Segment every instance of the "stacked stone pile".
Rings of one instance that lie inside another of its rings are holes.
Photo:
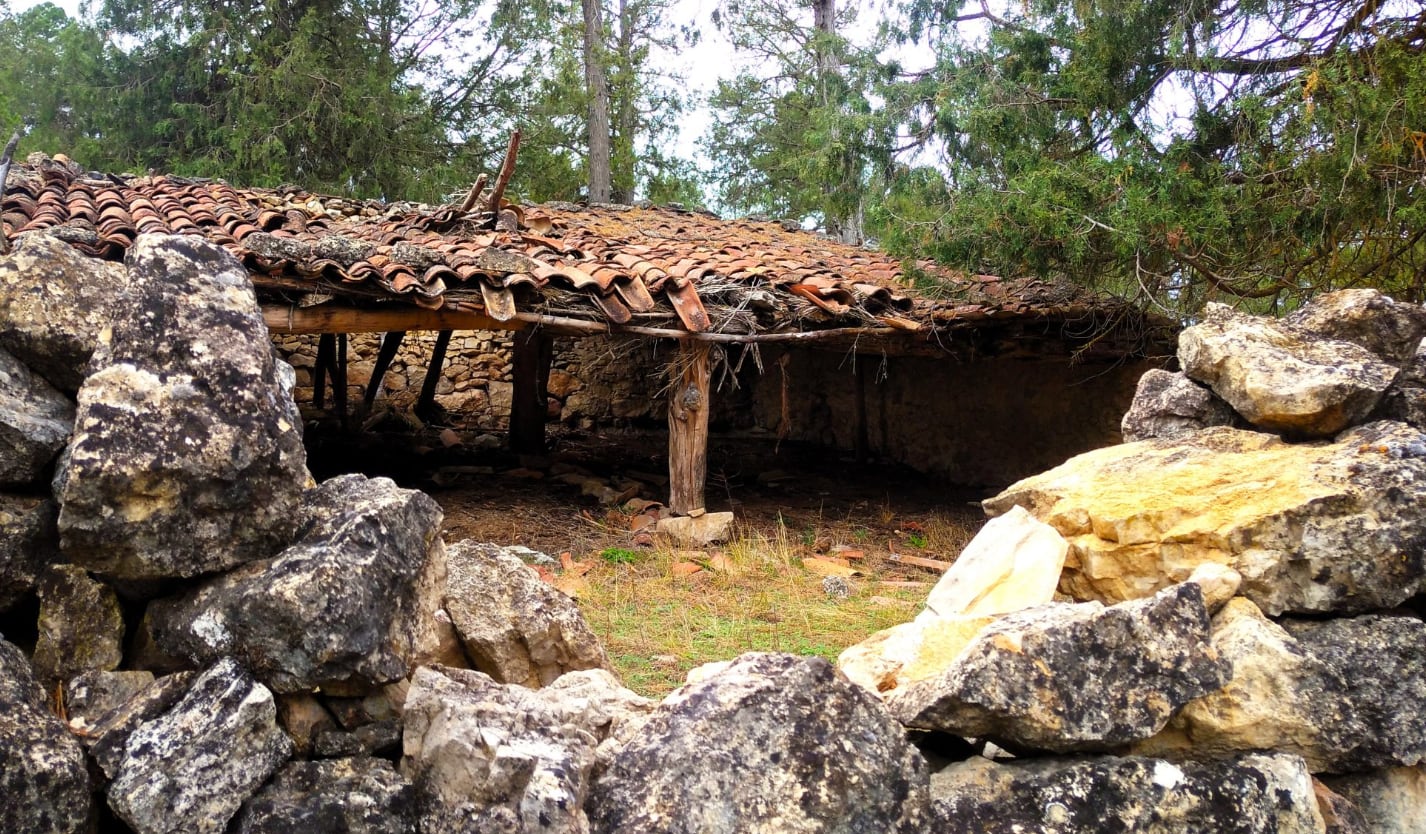
[[[220,249],[188,237],[141,236],[121,265],[82,258],[60,240],[31,233],[0,259],[0,694],[0,832],[580,832],[764,830],[921,831],[929,817],[928,772],[920,754],[880,703],[821,660],[781,655],[748,655],[657,705],[622,687],[573,601],[546,585],[508,548],[470,542],[444,546],[436,502],[384,479],[350,475],[315,484],[306,470],[291,367],[275,357],[245,272]]]
[[[686,685],[656,704],[622,687],[577,609],[505,547],[440,539],[441,509],[428,497],[379,478],[344,476],[316,485],[307,472],[292,394],[297,375],[274,355],[245,274],[224,252],[195,239],[142,235],[121,265],[86,260],[57,239],[28,234],[0,262],[0,832],[37,832],[788,832],[1407,832],[1426,821],[1426,626],[1420,618],[1426,512],[1420,310],[1363,293],[1334,296],[1278,325],[1215,309],[1182,340],[1184,376],[1147,378],[1125,431],[1143,439],[1076,458],[987,502],[994,517],[932,594],[921,616],[847,651],[838,669],[821,659],[758,653],[694,671]]]
[[[902,723],[929,736],[976,740],[978,754],[950,764],[931,776],[936,815],[944,819],[989,819],[982,831],[1426,832],[1426,674],[1426,435],[1423,431],[1426,311],[1366,289],[1332,293],[1279,322],[1212,305],[1179,339],[1180,373],[1150,371],[1124,421],[1125,444],[1088,453],[1010,487],[984,504],[993,518],[938,585],[917,620],[880,633],[843,653],[843,672],[879,696]]]

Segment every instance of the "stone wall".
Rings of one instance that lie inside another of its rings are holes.
[[[855,360],[863,365],[868,451],[957,483],[969,485],[1005,484],[1083,451],[1119,442],[1119,420],[1133,395],[1135,382],[1149,365],[1141,363],[1069,365],[1065,360],[994,359],[971,363],[915,357],[885,358],[862,355]],[[855,448],[857,377],[851,357],[822,351],[792,350],[783,365],[781,352],[763,352],[767,372],[754,380],[755,423],[775,431],[783,417],[785,385],[787,437],[844,449]]]
[[[713,432],[754,429],[843,450],[854,450],[856,440],[857,363],[862,365],[869,454],[909,465],[954,483],[1003,485],[1083,451],[1119,441],[1118,422],[1147,363],[1071,365],[1064,359],[994,359],[971,363],[919,357],[850,356],[837,352],[762,346],[757,352],[736,347],[715,351]],[[664,371],[671,353],[669,345],[637,338],[557,338],[549,388],[551,420],[586,429],[609,424],[658,428],[665,422]],[[454,334],[435,401],[462,425],[482,429],[506,429],[511,393],[509,334],[460,330]],[[410,333],[383,383],[381,398],[398,405],[414,405],[432,350],[435,333]],[[297,401],[310,403],[316,336],[277,336],[278,350],[298,371]],[[348,376],[350,402],[359,403],[369,379],[379,343],[379,334],[352,335]]]

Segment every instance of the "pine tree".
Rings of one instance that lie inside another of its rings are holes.
[[[1426,12],[1421,4],[1347,0],[1280,0],[1231,3],[1214,0],[1078,0],[1074,2],[968,3],[962,11],[928,0],[912,0],[898,23],[904,39],[935,51],[935,66],[904,76],[896,94],[915,118],[904,131],[921,139],[921,153],[940,153],[941,164],[903,170],[874,218],[890,244],[907,254],[929,254],[971,270],[1053,273],[1191,313],[1210,297],[1268,309],[1288,308],[1303,297],[1335,286],[1374,285],[1417,302],[1426,298],[1426,142]]]
[[[856,48],[838,32],[854,9],[849,5],[839,17],[834,0],[815,0],[799,8],[769,0],[751,0],[722,6],[716,19],[737,50],[757,66],[719,84],[710,102],[717,119],[702,143],[713,163],[722,204],[733,212],[816,218],[830,235],[855,243],[861,240],[864,203],[890,158],[891,124],[872,100],[883,79],[874,44]]]

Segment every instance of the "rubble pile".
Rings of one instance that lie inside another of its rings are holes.
[[[1277,323],[1214,307],[1180,341],[1181,374],[1148,374],[1124,427],[1130,442],[1077,457],[985,502],[992,519],[932,593],[921,616],[846,651],[837,666],[816,658],[756,653],[694,671],[687,684],[657,704],[622,687],[576,606],[498,544],[441,541],[439,505],[386,479],[347,475],[316,484],[307,472],[290,367],[275,357],[245,269],[222,248],[192,237],[141,235],[119,265],[84,257],[56,238],[27,232],[0,261],[0,738],[0,830],[34,832],[699,832],[1172,831],[1275,832],[1419,831],[1426,812],[1426,628],[1419,605],[1426,582],[1425,312],[1364,290],[1336,293]]]

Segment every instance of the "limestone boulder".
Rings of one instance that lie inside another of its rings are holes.
[[[999,515],[1018,505],[1057,529],[1071,544],[1060,589],[1077,598],[1113,602],[1145,596],[1173,582],[1183,581],[1203,562],[1227,565],[1242,575],[1241,593],[1275,616],[1284,612],[1321,613],[1377,610],[1397,605],[1426,587],[1426,490],[1426,433],[1404,424],[1383,421],[1352,429],[1330,443],[1288,444],[1271,435],[1228,428],[1209,428],[1182,438],[1124,444],[1088,452],[1044,473],[1022,480],[984,503],[988,512]]]
[[[275,722],[275,707],[272,693],[252,678],[234,659],[223,659],[196,677],[186,694],[168,712],[142,724],[128,736],[115,776],[107,791],[108,804],[115,814],[139,834],[222,834],[239,808],[291,755],[292,745]]]
[[[1415,427],[1426,429],[1426,342],[1414,356],[1405,363],[1401,372],[1383,397],[1372,416],[1376,419],[1395,420],[1407,423]]]
[[[1178,357],[1186,377],[1205,384],[1254,426],[1295,438],[1325,438],[1360,422],[1371,412],[1399,372],[1399,367],[1354,342],[1327,339],[1273,320],[1241,314],[1224,305],[1209,304],[1202,322],[1185,329],[1179,337]]]
[[[312,748],[313,755],[320,758],[365,757],[377,756],[388,757],[399,754],[402,742],[402,723],[398,720],[392,719],[367,724],[350,731],[337,729],[322,731],[316,735]]]
[[[920,832],[930,830],[928,780],[925,762],[874,696],[843,678],[825,659],[772,654],[744,655],[710,677],[675,690],[615,757],[607,770],[595,781],[587,807],[593,832],[732,834],[736,832]]]
[[[135,292],[126,266],[85,256],[53,235],[29,233],[15,238],[10,254],[0,256],[0,345],[62,392],[72,395],[80,388],[89,361],[111,321],[134,303]]]
[[[1223,686],[1232,670],[1209,643],[1209,620],[1200,587],[1184,582],[1148,598],[1106,607],[1098,603],[1053,603],[1006,615],[983,630],[943,673],[911,683],[887,700],[888,709],[906,726],[992,740],[1000,744],[1053,752],[1102,751],[1156,734],[1180,705]]]
[[[152,685],[155,679],[150,671],[112,671],[96,670],[79,674],[68,681],[64,688],[65,713],[70,730],[77,735],[83,735],[113,711],[120,708]]]
[[[414,788],[388,761],[369,758],[346,758],[327,761],[296,761],[288,763],[264,788],[245,803],[229,830],[237,834],[418,834]]]
[[[293,742],[296,756],[311,756],[318,735],[338,729],[337,722],[318,697],[307,693],[296,693],[276,696],[278,723]]]
[[[694,516],[673,516],[659,520],[656,525],[656,533],[670,537],[675,543],[685,547],[700,547],[727,541],[732,535],[734,516],[732,512],[712,512]]]
[[[118,598],[113,589],[92,579],[83,569],[72,565],[60,565],[49,568],[40,584],[39,634],[33,660],[37,678],[49,684],[58,681],[66,681],[84,672],[115,670],[123,657],[124,624]]]
[[[9,608],[22,597],[36,589],[40,576],[48,565],[59,562],[57,520],[58,507],[53,501],[38,497],[13,495],[0,492],[0,611]]]
[[[1209,389],[1181,374],[1153,368],[1140,377],[1132,402],[1121,423],[1122,440],[1129,442],[1149,439],[1178,437],[1207,427],[1233,425],[1238,419],[1232,408]]]
[[[320,689],[333,695],[360,694],[404,677],[419,664],[439,658],[450,628],[438,618],[446,577],[445,551],[439,535],[442,512],[434,500],[419,491],[401,489],[388,479],[348,475],[327,480],[303,497],[298,541],[275,558],[253,563],[218,577],[177,598],[157,601],[148,607],[153,640],[162,651],[202,663],[230,655],[238,658],[264,683],[279,694]]]
[[[28,484],[37,480],[67,442],[74,420],[74,404],[42,378],[32,372],[5,350],[0,349],[0,485]]]
[[[1058,834],[1181,834],[1185,832],[1212,832],[1216,834],[1325,834],[1324,822],[1318,810],[1310,774],[1300,757],[1267,753],[1214,761],[1170,761],[1131,757],[1100,756],[995,762],[980,757],[946,767],[931,778],[939,831],[972,831],[988,834],[1039,832]]]
[[[149,685],[92,720],[86,719],[71,723],[71,728],[87,749],[91,757],[107,778],[114,779],[124,761],[129,738],[138,728],[170,711],[188,692],[195,676],[195,672],[181,672],[154,679]]]
[[[836,665],[851,680],[886,699],[912,681],[934,676],[946,670],[973,639],[999,615],[1052,601],[1069,545],[1053,528],[1034,519],[1023,508],[1016,508],[986,523],[933,588],[922,611],[913,621],[888,628],[841,652]]]
[[[884,699],[891,698],[913,682],[936,676],[950,668],[978,635],[999,618],[995,615],[954,615],[943,617],[918,618],[877,632],[840,653],[836,666],[851,681]]]
[[[921,616],[988,615],[1007,613],[1051,601],[1069,548],[1068,544],[1054,528],[1037,520],[1022,508],[1013,508],[986,523],[933,588],[926,601],[926,609]]]
[[[1229,756],[1245,751],[1277,750],[1302,756],[1314,772],[1344,773],[1393,766],[1413,766],[1426,759],[1426,717],[1416,705],[1426,702],[1426,623],[1412,617],[1371,615],[1322,621],[1269,621],[1253,603],[1240,598],[1231,602],[1214,618],[1212,644],[1233,668],[1233,677],[1224,687],[1186,704],[1161,734],[1132,748],[1143,755]]]
[[[423,668],[416,672],[405,704],[403,771],[416,785],[422,830],[452,834],[498,832],[587,832],[589,828],[584,808],[600,745],[629,735],[625,725],[637,725],[653,704],[622,688],[603,670],[573,672],[542,690],[498,683],[482,672]]]
[[[1323,820],[1325,834],[1375,834],[1376,830],[1372,827],[1354,803],[1334,791],[1318,778],[1314,776],[1313,785],[1319,811]]]
[[[0,639],[0,831],[34,834],[81,834],[89,830],[91,795],[83,749],[50,710],[45,694],[32,675],[28,661],[16,646]]]
[[[1366,822],[1365,830],[1377,834],[1426,834],[1426,764],[1412,767],[1393,767],[1365,773],[1331,777],[1324,779],[1330,788],[1350,801]]]
[[[136,296],[104,331],[92,361],[93,372],[80,388],[74,435],[56,474],[55,493],[61,504],[59,524],[63,549],[77,565],[121,579],[191,577],[270,557],[290,542],[300,494],[308,481],[300,422],[291,394],[291,367],[274,360],[270,338],[245,268],[219,246],[190,237],[143,235],[126,254]]]
[[[1318,295],[1302,308],[1286,317],[1283,322],[1293,329],[1359,345],[1388,362],[1402,363],[1414,356],[1426,333],[1426,307],[1416,304],[1397,302],[1378,290],[1369,288],[1352,288]]]
[[[566,672],[584,669],[609,668],[607,654],[572,599],[543,581],[516,556],[493,544],[463,541],[448,548],[449,576],[444,605],[473,665],[499,682],[536,687],[547,685]]]

